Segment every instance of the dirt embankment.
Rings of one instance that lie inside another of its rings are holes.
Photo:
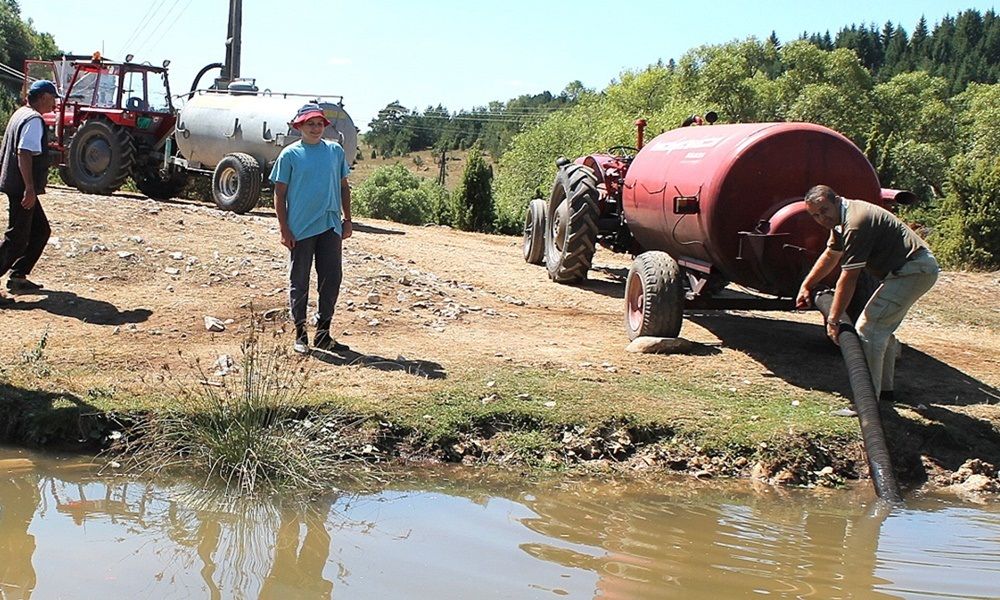
[[[453,460],[571,462],[599,461],[682,469],[703,474],[741,474],[815,481],[823,475],[781,474],[789,464],[820,472],[824,464],[847,476],[865,473],[854,420],[833,415],[851,394],[837,352],[824,339],[815,314],[737,312],[688,314],[681,334],[697,344],[691,355],[652,356],[628,354],[622,326],[623,285],[628,258],[600,251],[589,281],[577,287],[551,284],[543,269],[522,262],[519,239],[362,220],[345,246],[345,279],[333,332],[353,348],[349,357],[305,361],[314,400],[333,399],[423,433],[434,445],[417,450]],[[93,412],[155,409],[163,373],[183,371],[195,361],[213,366],[221,355],[237,356],[252,311],[267,318],[265,331],[281,344],[292,343],[285,317],[286,259],[272,214],[264,210],[242,217],[187,202],[158,203],[134,196],[98,197],[55,188],[42,200],[53,227],[52,239],[33,277],[47,285],[45,294],[19,296],[15,305],[0,309],[3,399],[29,399],[54,415],[67,398]],[[937,477],[947,483],[968,459],[1000,464],[1000,274],[945,273],[936,288],[912,310],[899,335],[907,346],[898,367],[897,403],[884,416],[899,469],[910,482]],[[781,460],[774,449],[789,438],[806,459]],[[525,430],[544,429],[543,442],[527,444]],[[222,321],[225,331],[207,331],[206,316]]]

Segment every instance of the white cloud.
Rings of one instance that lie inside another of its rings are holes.
[[[350,58],[333,56],[328,59],[328,64],[336,66],[343,66],[350,65],[352,62]]]

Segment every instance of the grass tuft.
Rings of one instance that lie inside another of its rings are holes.
[[[365,435],[359,419],[346,417],[330,407],[308,411],[299,408],[308,377],[298,361],[280,347],[262,348],[256,333],[251,333],[242,345],[242,357],[235,369],[227,367],[226,373],[216,372],[214,380],[196,362],[197,381],[179,385],[175,408],[162,412],[148,412],[115,436],[109,452],[125,467],[149,474],[180,470],[198,473],[210,480],[221,481],[227,494],[244,496],[290,490],[316,492],[330,490],[333,482],[351,480],[356,484],[375,478],[375,474],[355,449],[372,447],[361,438]],[[364,456],[371,462],[373,455],[368,453]]]

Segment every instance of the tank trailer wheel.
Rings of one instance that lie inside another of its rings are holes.
[[[243,214],[253,209],[258,204],[262,182],[260,165],[253,156],[243,153],[232,153],[227,155],[216,165],[212,179],[212,195],[218,207],[223,210]]]
[[[127,131],[103,119],[93,119],[84,123],[73,137],[69,147],[67,165],[69,175],[76,188],[85,193],[109,195],[121,188],[131,171],[134,159],[134,146]]]
[[[630,341],[641,336],[666,337],[677,337],[681,329],[684,303],[684,286],[681,269],[675,260],[665,252],[657,251],[650,251],[641,254],[635,258],[629,272],[626,284],[625,297],[626,302],[624,323]]]
[[[584,280],[591,265],[596,246],[598,227],[597,221],[599,217],[597,180],[593,171],[586,166],[570,163],[559,169],[547,207],[545,222],[545,258],[550,278],[559,283],[572,283]]]
[[[523,256],[525,261],[530,264],[540,265],[544,263],[545,249],[545,232],[546,202],[541,199],[532,199],[525,216],[523,240]]]

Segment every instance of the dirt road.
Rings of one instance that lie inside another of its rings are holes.
[[[681,335],[697,343],[692,355],[653,356],[628,354],[622,322],[623,286],[629,259],[600,250],[590,281],[577,287],[550,283],[543,268],[527,265],[521,258],[520,239],[360,219],[345,246],[345,278],[333,332],[357,352],[362,366],[390,365],[394,368],[348,368],[314,361],[310,376],[347,395],[364,396],[377,403],[440,389],[439,381],[481,380],[510,368],[546,373],[569,386],[581,381],[591,386],[585,401],[595,412],[612,411],[630,377],[651,377],[729,392],[745,389],[769,398],[792,398],[815,393],[834,400],[850,394],[838,352],[824,340],[817,313],[699,313],[686,316]],[[184,368],[195,360],[211,366],[221,354],[237,354],[252,311],[269,319],[268,333],[285,345],[293,340],[286,321],[286,253],[279,243],[274,215],[265,209],[243,217],[184,201],[160,203],[136,196],[99,197],[55,187],[42,200],[53,227],[52,239],[33,277],[46,285],[46,294],[18,297],[15,305],[0,309],[0,327],[9,333],[0,341],[0,353],[9,369],[27,373],[44,337],[43,354],[54,371],[38,374],[36,388],[66,391],[85,398],[109,390],[140,395],[156,371]],[[898,334],[906,346],[898,369],[903,421],[973,422],[997,438],[1000,421],[1000,274],[945,273],[931,293],[914,308]],[[660,398],[647,412],[661,415],[676,408]],[[205,316],[226,322],[224,332],[206,331]],[[611,381],[610,396],[601,398],[601,386]]]

